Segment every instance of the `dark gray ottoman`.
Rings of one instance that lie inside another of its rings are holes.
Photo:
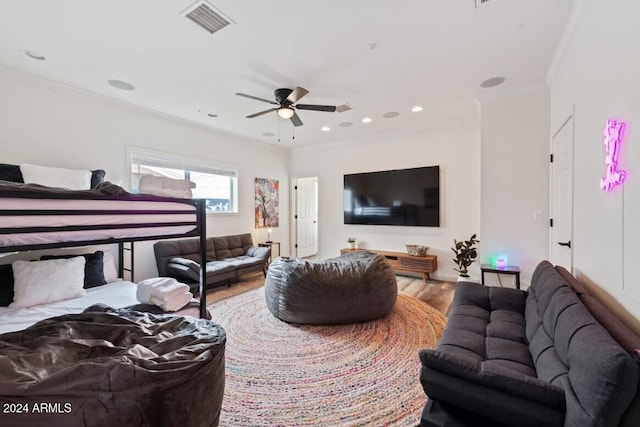
[[[267,307],[275,317],[290,323],[315,324],[338,324],[364,322],[384,317],[391,311],[397,298],[397,284],[394,272],[383,256],[369,252],[353,252],[339,257],[313,262],[296,259],[279,258],[270,265],[265,284],[265,294]]]

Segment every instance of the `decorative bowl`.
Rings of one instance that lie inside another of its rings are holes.
[[[429,248],[428,246],[417,245],[413,245],[405,244],[406,248],[409,255],[414,256],[426,256],[427,252]]]

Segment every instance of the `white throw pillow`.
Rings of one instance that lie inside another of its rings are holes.
[[[119,280],[116,265],[115,259],[113,255],[110,251],[106,250],[105,249],[103,259],[103,270],[105,279],[107,283],[115,282]]]
[[[74,190],[86,190],[91,188],[91,171],[87,170],[76,170],[53,167],[49,167],[27,164],[20,164],[20,169],[25,183],[32,183],[52,187],[64,188]]]
[[[12,263],[14,278],[14,298],[9,307],[23,308],[85,296],[87,292],[83,289],[84,279],[85,258],[81,256],[67,259],[55,259],[31,262],[27,261],[16,261]]]

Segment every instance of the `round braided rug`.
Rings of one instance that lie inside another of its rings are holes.
[[[265,305],[264,288],[259,288],[210,306],[213,320],[224,327],[227,333],[226,354],[226,382],[220,422],[221,426],[416,426],[426,399],[419,380],[420,361],[417,354],[420,349],[433,347],[439,338],[446,322],[446,317],[430,306],[412,297],[400,294],[392,312],[385,318],[364,323],[326,326],[288,324],[274,317]]]

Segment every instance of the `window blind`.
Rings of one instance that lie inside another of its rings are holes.
[[[146,152],[131,150],[131,164],[135,166],[150,166],[181,170],[211,174],[230,177],[237,177],[237,171],[216,166],[204,164],[200,162],[177,158],[173,158],[169,155],[164,155],[157,153]]]

